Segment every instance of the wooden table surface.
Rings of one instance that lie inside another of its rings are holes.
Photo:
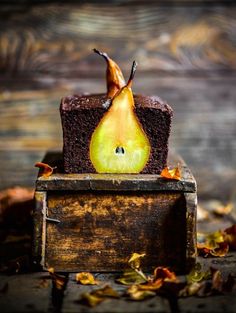
[[[69,312],[73,313],[84,312],[117,312],[128,312],[132,313],[145,312],[181,313],[210,312],[219,313],[217,312],[231,313],[236,312],[236,290],[228,294],[211,296],[201,298],[197,297],[189,297],[176,299],[172,297],[169,299],[158,296],[142,301],[131,301],[124,298],[118,299],[109,299],[94,308],[90,308],[78,302],[82,293],[90,291],[100,287],[78,285],[75,280],[75,273],[67,273],[68,279],[65,291],[59,291],[53,285],[48,272],[32,272],[28,273],[10,275],[0,274],[0,307],[2,313],[9,312],[13,313],[30,312]],[[236,277],[236,252],[229,252],[226,257],[218,258],[208,258],[198,257],[197,261],[202,264],[203,269],[207,269],[211,266],[220,270],[225,278],[229,273]],[[101,286],[108,284],[110,285],[121,294],[125,292],[126,286],[116,283],[115,280],[119,275],[118,273],[95,273],[95,277],[101,282]],[[198,231],[212,231],[227,227],[232,224],[227,220],[215,219],[211,222],[207,221],[198,223]],[[184,279],[184,276],[179,276],[180,281]]]

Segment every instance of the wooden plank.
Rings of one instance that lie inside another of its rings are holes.
[[[196,261],[197,253],[196,243],[197,243],[196,233],[197,217],[197,193],[185,193],[184,196],[185,196],[186,206],[186,217],[187,221],[186,226],[186,249],[187,271],[190,271]]]
[[[46,192],[40,192],[36,191],[35,194],[35,205],[33,209],[33,213],[34,233],[32,246],[33,262],[36,264],[45,264],[45,253],[46,237],[45,239],[46,234],[45,221],[47,204],[46,203],[46,196],[47,198]]]
[[[28,274],[21,274],[10,276],[5,276],[1,275],[1,286],[7,283],[7,288],[6,292],[2,294],[0,292],[0,307],[2,313],[8,313],[16,312],[20,313],[27,312],[47,312],[50,305],[51,286],[51,282],[48,276],[44,273],[30,273]]]
[[[199,312],[220,313],[224,312],[227,313],[234,313],[236,309],[236,294],[235,292],[232,294],[230,294],[222,296],[206,297],[202,298],[197,298],[191,297],[183,299],[179,299],[178,304],[179,304],[179,308],[181,313],[201,313]]]
[[[135,82],[136,90],[148,94],[158,93],[171,104],[174,109],[174,117],[170,143],[170,147],[176,149],[184,158],[192,170],[198,182],[198,190],[201,196],[226,199],[230,197],[234,188],[236,176],[235,166],[236,162],[236,132],[235,128],[236,122],[236,117],[234,113],[234,101],[236,94],[235,83],[236,85],[235,75],[226,75],[212,74],[212,77],[185,76],[157,78],[156,75],[141,75]],[[97,92],[101,87],[102,83],[97,79],[69,80],[65,81],[53,80],[55,84],[71,86],[69,91],[61,91],[57,88],[47,92],[42,88],[37,94],[24,91],[31,84],[27,82],[19,86],[23,91],[12,91],[2,94],[0,121],[0,165],[1,169],[0,188],[16,185],[24,185],[33,186],[36,176],[36,170],[32,165],[37,161],[41,160],[46,150],[54,148],[60,149],[62,144],[60,120],[58,109],[60,96],[71,93],[89,90],[89,83],[94,87],[97,83]],[[19,88],[18,82],[8,80],[7,84],[15,88]],[[41,132],[40,121],[46,121]],[[26,127],[28,120],[31,120],[30,127]],[[7,127],[7,120],[11,121]],[[7,83],[2,81],[3,86]]]
[[[141,312],[146,313],[163,312],[167,313],[171,312],[169,305],[167,300],[158,296],[141,302],[137,301],[127,301],[127,299],[108,299],[93,309],[78,303],[78,301],[83,293],[92,291],[92,290],[100,288],[100,286],[81,286],[76,283],[74,274],[71,274],[67,287],[67,290],[63,302],[62,313],[68,313],[66,312],[74,313],[85,312],[104,313],[109,312],[120,313],[124,312],[131,313]],[[125,293],[126,287],[122,285],[115,283],[116,275],[112,274],[95,274],[96,279],[101,280],[101,286],[108,284],[114,289],[121,295]]]
[[[205,69],[227,69],[236,68],[235,57],[234,32],[235,12],[236,8],[232,6],[205,6],[198,5],[194,6],[184,5],[178,7],[171,5],[160,6],[154,3],[148,6],[144,3],[133,5],[113,6],[105,4],[84,4],[76,5],[66,4],[61,5],[49,4],[41,7],[35,6],[29,6],[27,10],[19,12],[8,9],[8,19],[4,18],[6,11],[2,10],[0,28],[0,70],[7,72],[21,72],[50,73],[70,77],[77,77],[79,72],[88,75],[88,66],[93,69],[93,73],[104,73],[104,63],[91,54],[91,49],[95,47],[105,50],[117,60],[127,75],[133,59],[137,59],[143,70],[165,70],[170,71],[174,70]]]
[[[136,193],[101,193],[70,192],[48,192],[47,199],[47,206],[48,216],[53,222],[47,221],[45,264],[59,271],[66,272],[82,270],[95,271],[116,271],[123,270],[127,264],[127,260],[133,252],[146,253],[147,256],[144,261],[144,268],[149,269],[157,265],[167,265],[180,272],[185,271],[186,253],[186,225],[190,222],[186,218],[186,208],[185,199],[181,193],[147,193],[142,192]],[[191,256],[193,248],[190,246],[191,240],[188,246]],[[54,224],[53,220],[60,221]]]
[[[171,191],[192,192],[196,192],[196,182],[190,171],[180,158],[171,154],[168,162],[168,166],[173,167],[179,166],[181,174],[181,181],[171,180],[166,180],[159,175],[141,174],[88,174],[61,174],[62,168],[61,162],[62,156],[58,151],[54,153],[50,153],[46,155],[43,161],[53,167],[57,166],[59,173],[53,174],[49,177],[39,177],[36,182],[36,189],[44,191],[55,190],[108,190],[113,191],[117,190],[124,191],[134,190],[145,191]]]

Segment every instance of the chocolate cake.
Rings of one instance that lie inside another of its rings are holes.
[[[64,167],[65,173],[94,173],[96,172],[90,160],[89,153],[89,146],[91,137],[96,127],[112,102],[103,94],[96,95],[78,95],[68,96],[62,99],[60,109],[63,132],[63,147]],[[151,144],[151,151],[149,160],[142,172],[144,174],[159,174],[167,164],[168,144],[173,113],[171,107],[157,96],[152,96],[134,95],[135,107],[135,112]]]

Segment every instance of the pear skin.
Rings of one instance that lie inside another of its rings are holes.
[[[92,135],[90,143],[90,159],[94,167],[98,173],[138,173],[142,171],[148,161],[150,154],[150,143],[134,111],[134,101],[131,86],[136,66],[134,62],[132,69],[131,76],[126,86],[123,87],[114,97],[111,105],[109,109],[105,114],[96,128]]]
[[[107,97],[112,99],[118,91],[120,91],[121,88],[125,86],[125,81],[122,72],[119,67],[107,54],[96,49],[93,49],[93,51],[101,56],[106,60],[107,64],[106,76],[107,86]]]

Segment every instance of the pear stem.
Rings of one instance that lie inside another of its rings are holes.
[[[135,61],[133,61],[133,62],[130,75],[127,85],[127,87],[131,88],[130,87],[132,86],[132,81],[134,77],[137,67],[138,63]]]
[[[93,51],[101,56],[102,56],[108,63],[109,59],[108,55],[104,52],[102,52],[98,50],[95,48],[94,47]]]

